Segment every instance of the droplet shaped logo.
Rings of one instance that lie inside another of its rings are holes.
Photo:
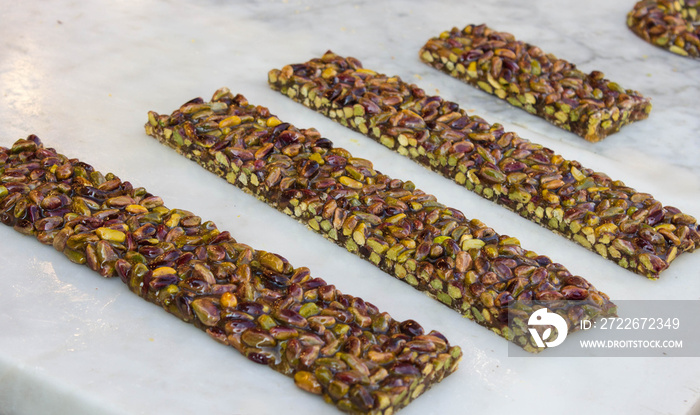
[[[557,337],[552,341],[543,342],[543,339],[548,339],[552,332],[552,328],[550,327],[544,330],[541,337],[536,328],[529,327],[529,330],[537,346],[541,348],[550,347],[555,347],[563,343],[567,336],[568,332],[568,326],[564,318],[557,314],[549,312],[548,308],[541,308],[536,311],[528,318],[528,326],[553,326],[557,331]]]

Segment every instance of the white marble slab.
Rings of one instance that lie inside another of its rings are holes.
[[[623,181],[695,216],[700,216],[700,167],[698,153],[700,64],[647,45],[625,28],[625,16],[634,1],[476,0],[273,1],[169,0],[79,1],[59,0],[50,2],[3,2],[0,13],[0,146],[35,132],[49,145],[161,195],[168,206],[192,210],[252,246],[279,253],[346,291],[372,302],[398,319],[415,318],[428,329],[437,329],[465,350],[461,369],[401,412],[408,414],[517,413],[600,413],[679,414],[697,411],[700,394],[700,360],[696,358],[508,358],[505,341],[332,244],[147,137],[142,130],[149,109],[167,113],[197,95],[209,98],[216,88],[226,85],[299,127],[314,126],[339,145],[374,161],[377,169],[399,178],[410,179],[445,203],[482,220],[500,232],[519,237],[525,247],[550,256],[616,299],[700,299],[700,254],[683,255],[655,282],[639,277],[479,197],[268,89],[267,70],[318,56],[329,49],[364,60],[365,66],[408,79],[528,138]],[[298,390],[289,379],[250,361],[132,294],[118,280],[104,280],[32,239],[0,226],[0,414],[226,414],[331,413],[335,410],[318,398]],[[588,70],[600,70],[625,87],[636,89],[651,97],[654,107],[650,119],[631,125],[600,143],[590,143],[427,67],[416,58],[419,47],[430,37],[454,26],[480,22],[508,31]]]

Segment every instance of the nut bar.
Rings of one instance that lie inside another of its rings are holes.
[[[454,181],[470,190],[560,234],[636,273],[655,279],[681,253],[694,250],[700,243],[700,236],[696,219],[674,207],[664,206],[647,193],[639,193],[602,173],[583,167],[576,161],[570,161],[548,149],[504,130],[500,124],[489,124],[479,116],[470,116],[454,102],[444,100],[438,96],[429,96],[415,85],[404,82],[397,76],[389,77],[364,68],[356,58],[343,58],[328,51],[322,58],[270,71],[269,82],[272,88],[346,126],[358,131]]]
[[[203,330],[219,342],[233,347],[249,359],[293,378],[299,388],[320,396],[344,412],[391,415],[456,369],[461,356],[460,348],[452,345],[438,332],[427,333],[413,320],[397,321],[362,299],[344,294],[321,279],[312,277],[306,267],[295,268],[280,255],[256,250],[233,239],[229,233],[187,211],[166,208],[161,199],[109,173],[104,175],[89,165],[44,147],[35,135],[15,143],[11,149],[0,147],[0,221],[21,233],[34,236],[42,243],[51,245],[75,263],[84,264],[104,277],[118,276],[136,294]]]
[[[345,149],[337,148],[314,129],[301,130],[273,116],[267,108],[250,105],[244,97],[223,88],[215,93],[210,103],[196,98],[169,115],[149,114],[145,132],[216,174],[304,224],[334,242],[493,331],[530,351],[537,351],[527,329],[514,331],[508,325],[508,305],[516,300],[521,303],[538,300],[562,300],[553,309],[568,319],[571,331],[578,328],[580,319],[614,313],[614,306],[605,294],[599,292],[589,283],[548,258],[522,248],[517,239],[499,234],[478,220],[469,220],[459,211],[437,202],[435,197],[417,189],[411,182],[391,178],[376,170],[370,161],[354,157]]]
[[[538,47],[516,40],[512,34],[495,31],[484,25],[468,25],[461,31],[456,28],[428,41],[420,51],[420,58],[429,65],[542,118],[559,127],[572,132],[591,142],[596,142],[617,131],[626,124],[647,118],[651,108],[650,100],[635,91],[622,89],[617,83],[605,79],[603,73],[596,71],[586,74],[576,68],[574,64],[545,53]]]
[[[647,42],[682,56],[700,58],[700,0],[643,0],[636,3],[633,9],[627,15],[627,25],[632,31]]]

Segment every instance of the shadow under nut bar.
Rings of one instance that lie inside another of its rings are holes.
[[[344,125],[365,135],[464,186],[468,189],[560,234],[636,273],[655,279],[679,254],[696,249],[700,243],[700,235],[695,218],[674,207],[664,206],[647,193],[641,193],[606,175],[581,166],[577,161],[567,160],[550,149],[529,141],[512,132],[505,132],[501,124],[490,124],[478,116],[469,116],[459,105],[436,96],[429,96],[416,85],[404,82],[397,76],[390,77],[364,68],[356,58],[343,58],[330,52],[320,58],[269,72],[269,82],[272,88]]]
[[[528,304],[535,300],[572,300],[552,303],[551,309],[567,319],[571,330],[578,329],[580,320],[615,313],[614,306],[605,294],[598,291],[589,283],[548,258],[522,248],[517,239],[499,234],[478,220],[469,220],[459,211],[439,203],[434,196],[414,188],[413,183],[390,178],[376,170],[370,161],[353,157],[347,150],[336,147],[314,129],[301,130],[278,119],[264,107],[250,105],[244,97],[223,88],[215,93],[210,103],[196,98],[169,115],[159,115],[151,111],[145,132],[230,182],[382,269],[529,351],[538,350],[525,325],[508,327],[509,303]],[[517,314],[525,310],[509,310]]]
[[[700,0],[643,0],[636,3],[633,9],[627,15],[627,26],[637,35],[647,42],[679,55],[699,59],[700,55]]]
[[[423,328],[413,320],[397,321],[362,299],[344,294],[321,279],[312,277],[306,267],[295,268],[282,256],[252,249],[188,211],[165,208],[161,199],[111,174],[103,175],[88,164],[64,156],[44,147],[35,135],[19,141],[9,149],[0,146],[0,220],[20,233],[34,236],[42,243],[52,245],[75,263],[84,264],[104,277],[118,276],[136,294],[203,330],[219,342],[233,347],[250,359],[291,377],[301,389],[318,394],[342,411],[356,413],[389,414],[406,405],[456,369],[461,356],[460,347],[452,346],[439,332],[424,333]]]
[[[623,89],[616,83],[605,79],[603,73],[596,71],[586,74],[576,68],[574,64],[545,53],[538,47],[516,40],[512,34],[493,30],[483,25],[468,25],[462,30],[455,28],[429,40],[420,50],[420,58],[429,65],[467,83],[504,100],[515,106],[540,117],[559,127],[572,132],[591,142],[596,142],[617,131],[623,126],[632,122],[647,118],[651,108],[650,100],[635,91]]]

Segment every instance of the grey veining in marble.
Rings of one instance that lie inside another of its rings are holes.
[[[374,161],[376,168],[390,175],[411,180],[443,202],[481,220],[503,233],[519,237],[524,247],[548,255],[616,299],[700,299],[700,253],[683,255],[656,281],[648,281],[481,198],[270,90],[265,80],[268,70],[319,56],[328,49],[361,59],[367,67],[409,80],[517,133],[690,213],[700,217],[700,105],[700,63],[645,44],[625,27],[625,16],[635,1],[511,0],[419,0],[329,1],[293,0],[226,1],[140,0],[107,1],[61,0],[42,2],[0,0],[0,146],[34,132],[46,143],[162,196],[168,206],[191,210],[254,247],[282,254],[297,266],[303,265],[344,291],[365,298],[400,319],[414,318],[426,327],[439,330],[466,351],[460,370],[403,410],[404,414],[519,413],[594,413],[687,414],[700,399],[700,361],[696,358],[594,359],[508,358],[503,340],[311,232],[149,138],[142,132],[148,109],[167,113],[195,96],[207,97],[225,85],[300,127],[315,127],[337,144]],[[102,279],[37,242],[0,226],[0,414],[277,414],[304,407],[307,414],[325,414],[334,410],[320,399],[298,390],[289,379],[250,361],[128,292],[119,281]],[[422,64],[417,52],[430,36],[471,23],[486,23],[578,65],[584,71],[599,70],[624,87],[635,89],[652,98],[653,109],[649,119],[632,125],[594,145]]]

